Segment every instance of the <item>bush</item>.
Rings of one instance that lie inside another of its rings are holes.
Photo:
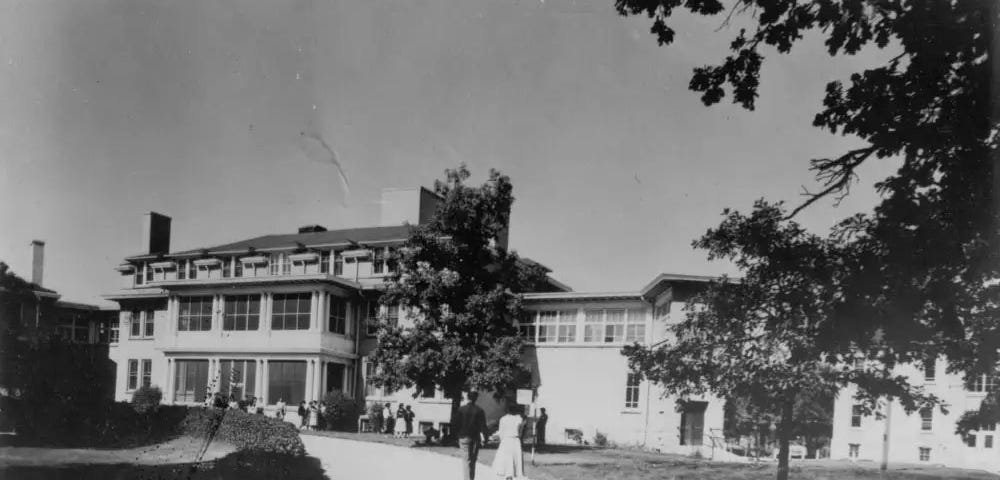
[[[132,398],[132,404],[135,410],[140,413],[144,413],[156,409],[160,405],[162,398],[162,392],[158,387],[152,386],[143,386],[135,391]]]
[[[297,429],[292,424],[273,418],[247,413],[240,410],[197,409],[191,409],[183,425],[184,434],[201,438],[209,434],[213,424],[221,420],[214,438],[231,444],[242,451],[281,453],[293,455],[305,455],[305,450]]]
[[[382,417],[383,405],[377,402],[373,402],[368,405],[367,413],[369,418],[370,425],[374,432],[380,432],[384,430],[384,420]]]
[[[605,434],[599,431],[596,431],[593,442],[595,446],[600,447],[607,447],[609,444],[607,437]]]
[[[355,423],[360,413],[357,402],[351,398],[338,391],[339,392],[330,392],[325,395],[321,402],[324,408],[324,412],[322,416],[323,428],[329,430],[353,431],[355,427]]]
[[[576,429],[566,429],[566,434],[569,439],[573,441],[579,445],[584,443],[583,438],[583,431]]]

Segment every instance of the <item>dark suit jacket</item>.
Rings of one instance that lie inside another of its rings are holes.
[[[486,435],[487,431],[485,416],[485,411],[471,402],[459,408],[458,413],[458,424],[455,431],[458,438],[471,438],[477,441],[482,440],[482,435]]]

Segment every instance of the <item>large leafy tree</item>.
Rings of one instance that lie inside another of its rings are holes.
[[[435,182],[435,191],[443,200],[430,223],[416,227],[394,260],[398,265],[397,272],[388,277],[381,302],[387,305],[401,305],[411,311],[412,325],[394,325],[384,319],[379,323],[378,345],[372,354],[377,370],[373,383],[394,390],[417,386],[421,388],[438,387],[451,400],[454,414],[460,404],[463,391],[471,387],[490,390],[500,395],[524,380],[527,371],[521,360],[523,345],[513,321],[522,313],[520,292],[545,290],[547,284],[546,271],[536,264],[522,261],[516,253],[506,250],[502,240],[509,225],[509,214],[513,199],[509,177],[491,169],[487,182],[477,186],[466,184],[470,174],[464,165],[454,170],[446,170],[444,180]]]
[[[671,328],[672,337],[659,346],[649,347],[634,345],[623,349],[632,368],[679,397],[711,393],[719,397],[741,398],[774,416],[779,447],[778,480],[788,479],[790,439],[803,425],[796,425],[795,406],[813,400],[818,392],[831,392],[852,382],[859,385],[869,410],[877,407],[878,398],[886,394],[900,400],[900,404],[910,412],[938,401],[879,363],[864,369],[849,356],[851,342],[829,334],[837,330],[836,307],[842,302],[839,272],[846,256],[853,254],[835,238],[822,238],[808,232],[796,223],[785,219],[782,207],[759,201],[750,215],[727,211],[721,224],[693,243],[708,252],[709,259],[731,260],[744,275],[738,282],[722,278],[690,301],[687,319]]]
[[[756,456],[771,454],[767,447],[774,442],[772,428],[780,418],[781,412],[773,402],[757,403],[762,399],[751,397],[730,397],[726,399],[724,429],[726,438],[750,440],[746,447],[748,451],[756,449]],[[802,439],[810,454],[814,454],[818,449],[828,442],[832,434],[833,405],[836,392],[831,384],[818,384],[797,394],[792,416],[792,437]]]
[[[823,197],[846,195],[861,164],[890,157],[903,160],[898,172],[876,184],[883,198],[872,214],[848,219],[840,227],[840,234],[855,241],[856,257],[844,265],[851,275],[840,310],[842,334],[853,336],[859,349],[871,350],[870,339],[879,338],[879,355],[892,364],[940,355],[947,357],[950,371],[963,371],[968,377],[996,371],[1000,346],[1000,284],[1000,148],[1000,89],[994,88],[1000,78],[1000,2],[993,0],[934,1],[916,0],[705,0],[615,0],[621,15],[647,14],[653,23],[651,31],[662,46],[675,41],[670,19],[679,8],[701,15],[718,16],[723,26],[738,23],[747,27],[729,31],[733,36],[729,57],[694,70],[689,87],[709,106],[731,95],[734,103],[752,110],[756,102],[766,53],[786,54],[807,34],[822,37],[830,56],[853,55],[865,48],[885,49],[893,56],[886,62],[827,83],[821,111],[816,114],[812,125],[832,133],[855,136],[863,145],[834,157],[810,160],[821,186],[792,215]]]

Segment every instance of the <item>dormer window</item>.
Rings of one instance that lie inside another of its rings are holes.
[[[343,275],[343,269],[344,259],[342,254],[338,252],[331,252],[332,261],[333,261],[332,273],[335,275]]]
[[[269,264],[270,266],[270,275],[287,275],[291,273],[291,262],[289,261],[287,253],[275,253],[271,255]]]
[[[381,247],[377,247],[373,249],[372,268],[373,274],[384,274],[386,270],[386,248]]]

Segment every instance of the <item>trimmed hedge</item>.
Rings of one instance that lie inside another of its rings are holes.
[[[277,419],[230,409],[224,411],[215,409],[195,408],[190,410],[182,428],[185,434],[197,437],[204,437],[208,434],[214,422],[218,422],[218,416],[222,416],[221,423],[218,428],[215,439],[229,442],[241,451],[281,453],[293,455],[305,455],[305,449],[296,427],[289,423]]]

